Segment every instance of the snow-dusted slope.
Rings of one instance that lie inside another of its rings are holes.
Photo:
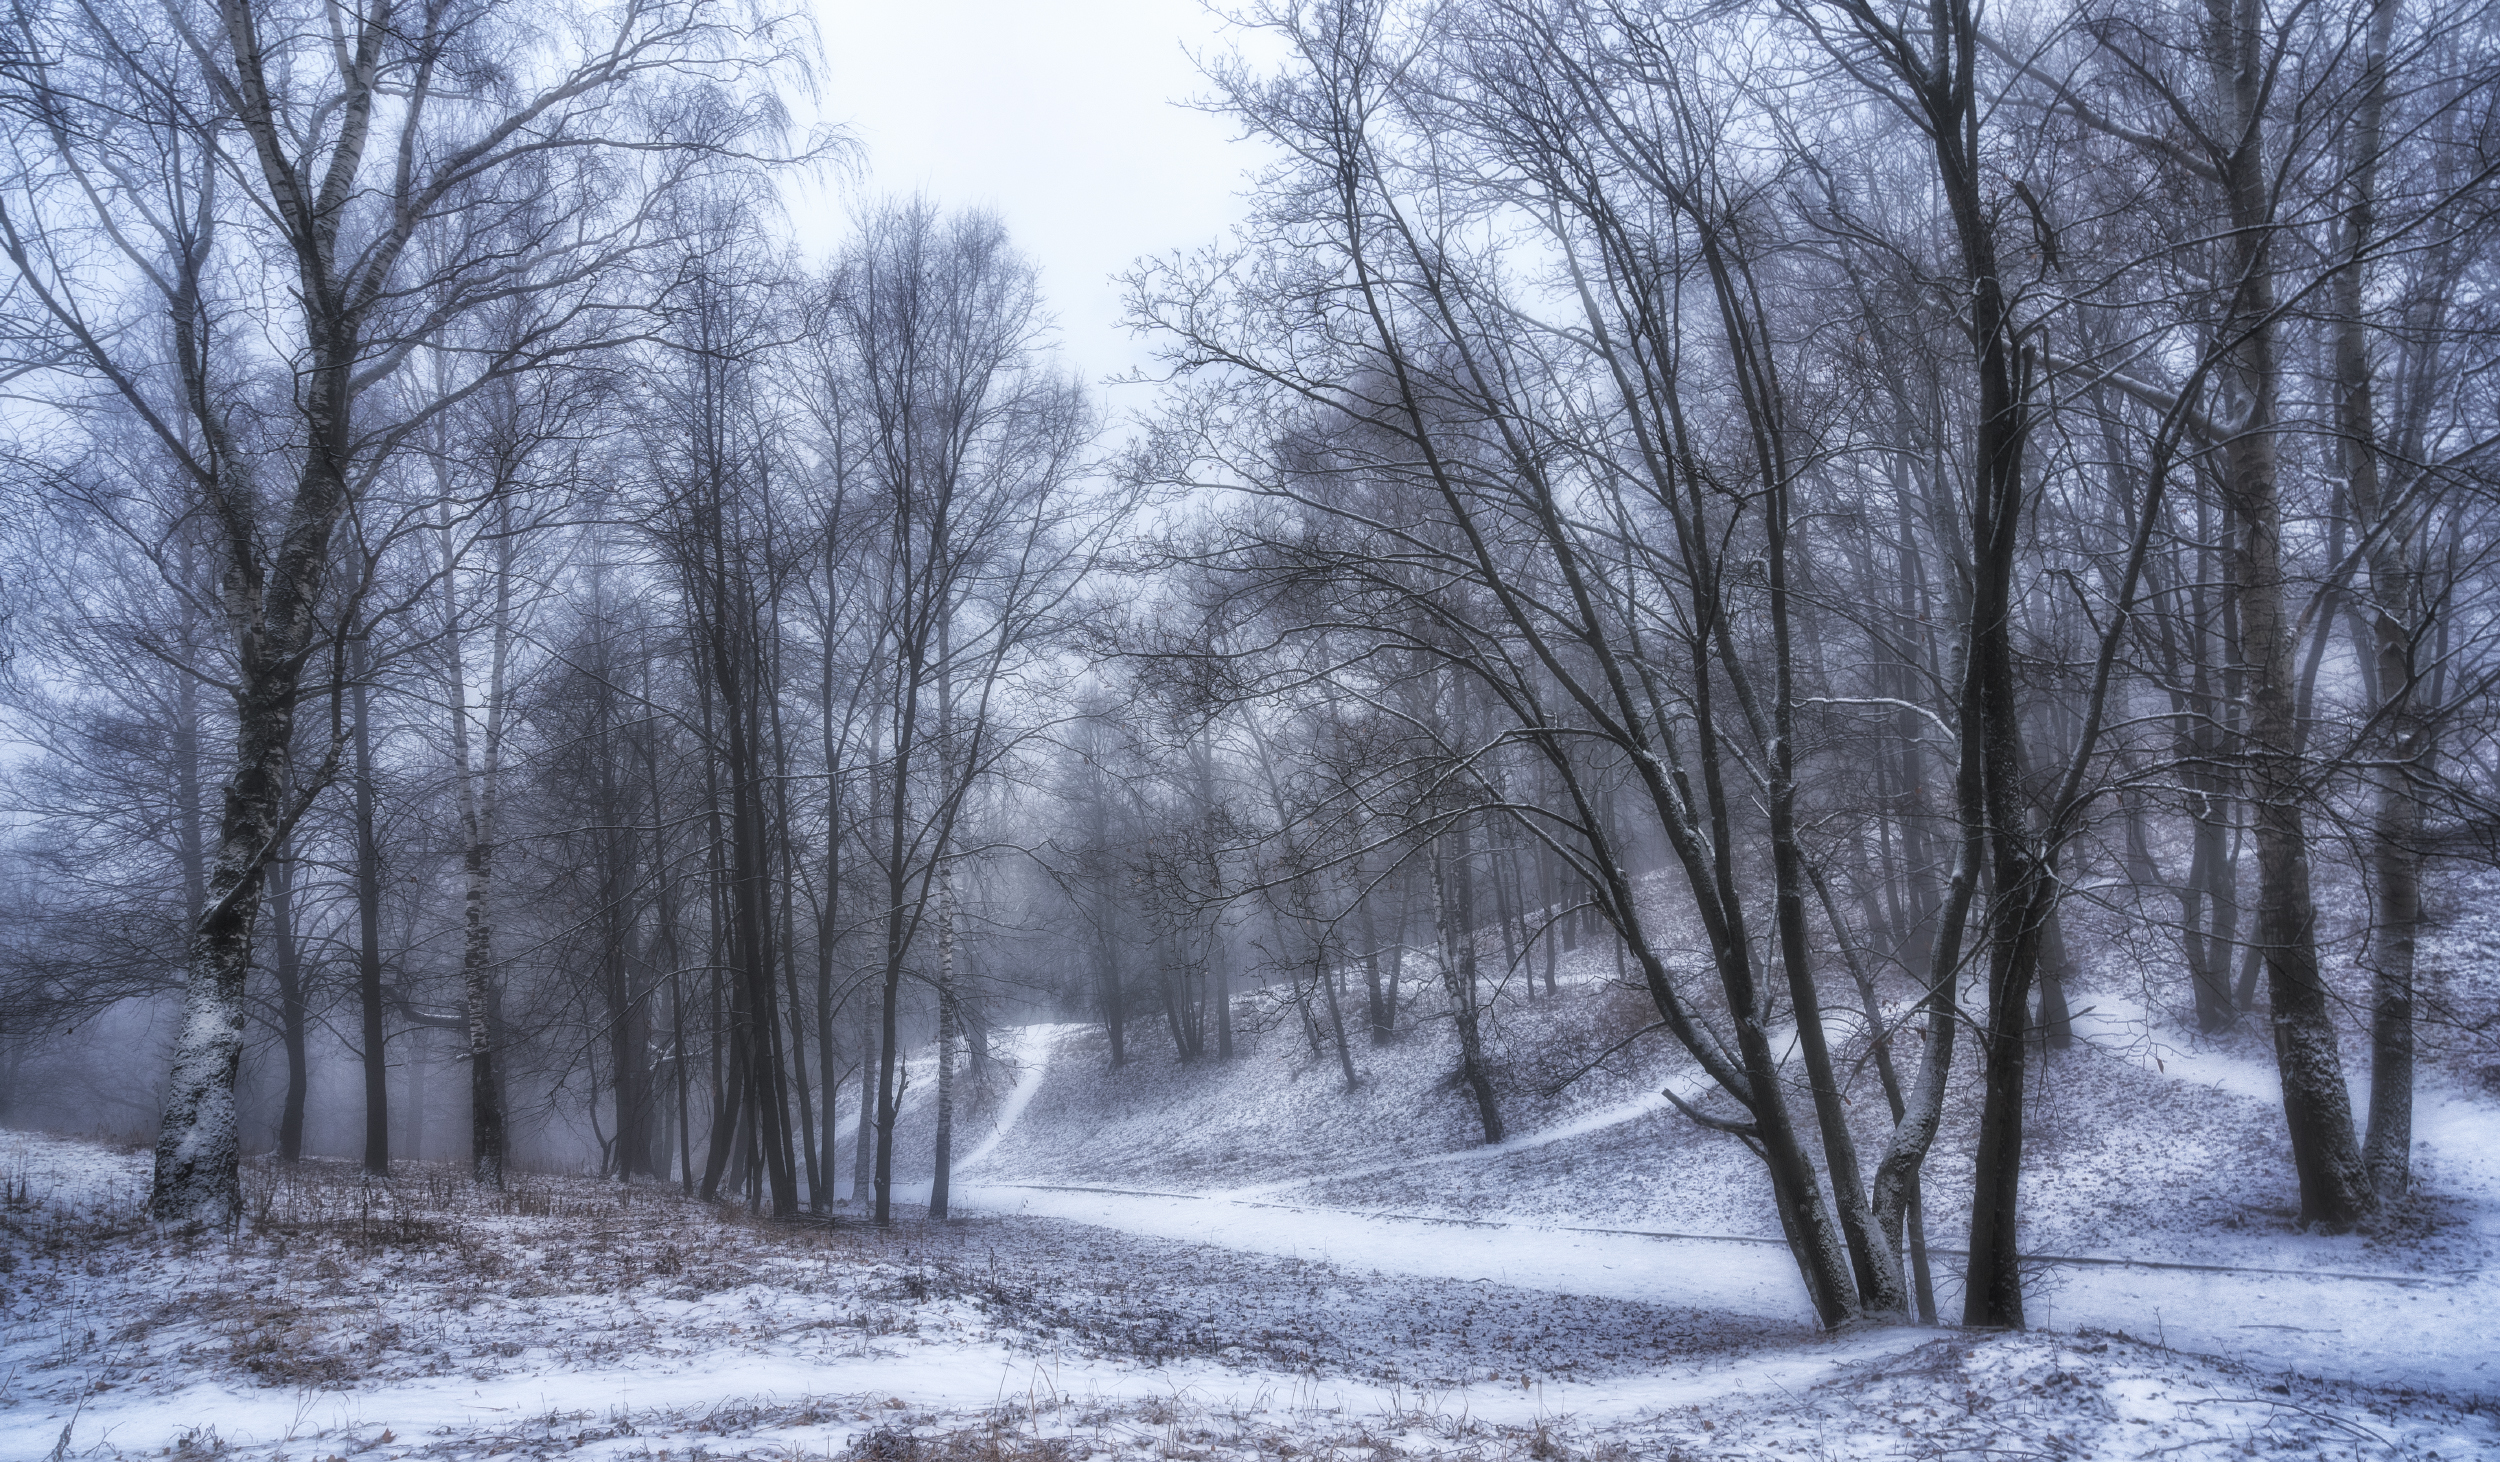
[[[1621,1019],[1622,995],[1585,982],[1556,1000],[1507,1012],[1496,1041],[1508,1092],[1528,1118],[1504,1144],[1483,1145],[1467,1098],[1445,1078],[1454,1056],[1445,1032],[1423,1025],[1394,1047],[1358,1051],[1363,1080],[1353,1091],[1290,1030],[1247,1039],[1233,1066],[1184,1065],[1134,1039],[1130,1064],[1112,1070],[1100,1031],[1060,1026],[1027,1038],[1008,1118],[958,1180],[959,1201],[981,1209],[1042,1215],[1393,1274],[1457,1278],[1775,1317],[1802,1313],[1802,1286],[1776,1235],[1760,1173],[1736,1144],[1697,1129],[1642,1086],[1674,1082],[1688,1099],[1700,1091],[1689,1065],[1653,1043],[1570,1091],[1540,1091],[1522,1081]],[[2294,1202],[2271,1067],[2247,1054],[2187,1043],[2137,1003],[2084,991],[2077,1048],[2052,1057],[2042,1077],[2029,1152],[2025,1249],[2043,1257],[2029,1289],[2035,1324],[2114,1330],[2308,1373],[2499,1392],[2500,1254],[2500,1122],[2488,1100],[2435,1085],[2421,1100],[2421,1167],[2432,1220],[2341,1238],[2294,1233],[2281,1216]],[[1960,1242],[1970,1111],[1959,1109],[1931,1164],[1929,1232],[1941,1251]],[[1958,1258],[1940,1252],[1935,1265],[1946,1310],[1958,1305]]]

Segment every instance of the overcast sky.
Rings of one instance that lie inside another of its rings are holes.
[[[1060,324],[1063,355],[1091,382],[1145,363],[1143,345],[1118,326],[1120,296],[1110,277],[1138,257],[1221,241],[1239,214],[1243,170],[1259,157],[1222,120],[1179,104],[1207,90],[1191,57],[1231,49],[1240,38],[1194,0],[817,0],[827,61],[821,104],[826,119],[847,125],[864,148],[865,174],[854,183],[807,190],[795,204],[802,241],[820,254],[837,240],[860,197],[922,191],[944,206],[981,206],[999,214],[1019,248],[1041,268],[1044,293]],[[1114,410],[1136,409],[1134,388],[1112,394]]]

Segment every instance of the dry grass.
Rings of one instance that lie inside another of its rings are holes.
[[[1644,1327],[1700,1323],[1675,1312],[1467,1285],[1458,1300],[1431,1285],[1024,1219],[893,1227],[780,1225],[659,1189],[527,1173],[490,1192],[445,1168],[407,1168],[374,1182],[344,1163],[252,1166],[246,1226],[231,1239],[165,1233],[127,1216],[135,1203],[51,1199],[22,1173],[0,1172],[0,1257],[12,1390],[0,1395],[0,1454],[13,1455],[11,1423],[198,1385],[350,1399],[375,1421],[240,1447],[207,1415],[173,1434],[83,1443],[68,1455],[222,1457],[460,1462],[483,1457],[896,1462],[1376,1462],[1424,1456],[1479,1462],[1676,1462],[1704,1459],[2222,1458],[2500,1455],[2500,1426],[2473,1400],[2291,1381],[2118,1338],[1943,1335],[1814,1381],[1745,1390],[1735,1339],[1698,1329],[1684,1358],[1739,1367],[1701,1403],[1594,1422],[1556,1414],[1509,1426],[1479,1415],[1497,1370],[1517,1419],[1522,1372],[1581,1368],[1575,1394],[1603,1395],[1604,1357]],[[990,1407],[928,1410],[893,1394],[718,1398],[703,1406],[508,1414],[440,1434],[400,1435],[388,1423],[394,1385],[543,1378],[560,1398],[566,1373],[658,1374],[685,1365],[912,1355],[923,1340],[1155,1363],[1189,1357],[1233,1399],[1181,1388],[1119,1400],[1042,1391]],[[1745,1348],[1772,1360],[1805,1353],[1757,1333]]]
[[[540,1174],[516,1174],[502,1191],[478,1188],[453,1169],[407,1165],[376,1181],[347,1163],[248,1164],[245,1223],[233,1237],[158,1230],[125,1205],[46,1202],[22,1176],[0,1176],[0,1307],[20,1343],[32,1327],[54,1332],[31,1368],[102,1391],[182,1377],[325,1391],[424,1375],[497,1373],[535,1348],[562,1364],[616,1359],[650,1347],[687,1348],[712,1339],[702,1321],[673,1336],[644,1316],[655,1300],[694,1303],[757,1285],[850,1302],[825,1319],[865,1336],[910,1328],[878,1295],[896,1291],[917,1264],[910,1238],[817,1224],[773,1225],[732,1206],[692,1203],[673,1191]]]

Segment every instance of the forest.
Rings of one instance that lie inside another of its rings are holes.
[[[1775,1256],[1766,1324],[1830,1336],[2070,1333],[2054,1252],[2161,1256],[2058,1227],[2075,1184],[2121,1186],[2233,1263],[2482,1275],[2500,1238],[2500,696],[2500,15],[2480,1],[1250,0],[1192,100],[1240,137],[1242,221],[1227,240],[1135,260],[1119,283],[1149,367],[1106,382],[1073,358],[1012,216],[871,186],[815,75],[842,15],[720,0],[24,0],[0,22],[0,739],[0,1124],[123,1153],[111,1202],[46,1209],[18,1155],[9,1232],[170,1256],[288,1231],[287,1204],[391,1202],[546,1220],[623,1202],[894,1259],[996,1218],[1011,1137],[1027,1183],[1216,1190],[1160,1163],[1183,1143],[1229,1173],[1335,1182],[1304,1201],[1592,1221],[1569,1163],[1466,1208],[1412,1162],[1520,1161],[1619,1096],[1661,1137],[1582,1161],[1727,1196],[1715,1225]],[[2088,1171],[2077,1145],[2147,1163],[2182,1137],[2171,1106],[2090,1072],[2121,1051],[2130,1082],[2235,1062],[2237,1145],[2162,1171]],[[2449,1395],[2452,1457],[2499,1445],[2487,1373],[2345,1370],[2313,1357],[2274,1366]],[[792,200],[829,179],[843,219],[823,250],[793,243]],[[939,1457],[925,1432],[859,1432],[858,1456]],[[2441,1343],[2488,1358],[2500,1336],[2468,1317]],[[2263,1194],[2217,1220],[2203,1187]]]

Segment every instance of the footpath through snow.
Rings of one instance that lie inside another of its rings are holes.
[[[1755,1459],[2499,1457],[2500,1145],[2488,1100],[2431,1086],[2419,1102],[2423,1198],[2408,1226],[2340,1239],[2294,1234],[2283,1221],[2277,1095],[2266,1063],[2169,1033],[2141,1005],[2096,996],[2046,1090],[2028,1168],[2031,1335],[1910,1330],[1818,1337],[1786,1248],[1757,1230],[1765,1212],[1751,1160],[1675,1115],[1655,1087],[1691,1076],[1665,1056],[1539,1096],[1533,1047],[1591,1050],[1626,1018],[1593,983],[1498,1031],[1524,1135],[1475,1145],[1429,1031],[1368,1056],[1356,1094],[1276,1032],[1224,1070],[1107,1064],[1096,1029],[1034,1025],[997,1044],[1002,1072],[966,1085],[954,1223],[774,1225],[656,1188],[532,1174],[483,1194],[446,1169],[410,1168],[376,1184],[342,1163],[252,1164],[250,1220],[235,1239],[190,1240],[138,1222],[147,1155],[54,1138],[0,1133],[0,1460],[150,1455],[347,1459],[832,1457],[864,1462],[1252,1462],[1299,1455],[1452,1456],[1487,1462]],[[1929,1229],[1942,1250],[1961,1204],[1946,1157],[1933,1178]],[[898,1153],[920,1151],[929,1103],[907,1103]],[[1959,1263],[1937,1256],[1946,1309]]]
[[[1193,1193],[1082,1184],[984,1181],[983,1168],[1013,1167],[1015,1128],[1069,1027],[1049,1028],[1018,1046],[1024,1067],[994,1130],[962,1167],[953,1192],[973,1210],[1041,1215],[1143,1234],[1386,1273],[1475,1281],[1773,1318],[1795,1318],[1807,1304],[1801,1279],[1784,1246],[1757,1236],[1597,1232],[1602,1227],[1356,1210],[1293,1202],[1285,1196],[1313,1181],[1305,1176]],[[2045,1257],[2032,1271],[2028,1308],[2035,1328],[2117,1331],[2171,1347],[2309,1375],[2500,1396],[2500,1273],[2482,1265],[2409,1272],[2387,1266],[2359,1240],[2282,1233],[2247,1237],[2208,1261],[2127,1244],[2122,1234],[2091,1253]],[[2489,1248],[2500,1248],[2500,1128],[2487,1101],[2431,1089],[2416,1104],[2422,1179]],[[2078,1040],[2147,1064],[2171,1081],[2196,1083],[2272,1107],[2280,1098],[2273,1070],[2247,1058],[2173,1042],[2140,1003],[2113,997],[2079,998]],[[1494,1162],[1643,1120],[1669,1104],[1658,1097],[1611,1104],[1505,1142],[1338,1170],[1330,1181]],[[1939,1254],[1940,1271],[1955,1268],[1955,1256]]]
[[[345,1163],[253,1170],[255,1220],[236,1239],[185,1240],[118,1217],[144,1183],[145,1156],[45,1138],[0,1136],[7,1293],[0,1296],[0,1459],[161,1456],[453,1462],[494,1457],[616,1459],[849,1457],[857,1462],[1252,1462],[1306,1455],[1469,1458],[1473,1462],[1617,1462],[1627,1458],[1892,1459],[2024,1455],[2070,1458],[2473,1457],[2500,1449],[2491,1414],[2452,1399],[2299,1380],[2108,1338],[1897,1331],[1819,1338],[1790,1323],[1270,1256],[1033,1216],[875,1229],[760,1223],[662,1191],[525,1175],[500,1197],[420,1168],[373,1185]]]

